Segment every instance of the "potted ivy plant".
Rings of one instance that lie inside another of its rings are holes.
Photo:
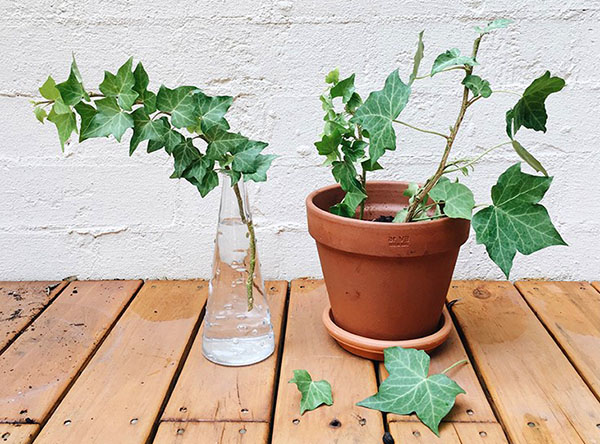
[[[547,71],[532,81],[522,94],[495,89],[488,81],[475,74],[480,46],[487,34],[510,24],[510,20],[498,19],[476,29],[477,34],[470,55],[463,55],[456,47],[439,54],[427,74],[420,74],[420,65],[424,54],[423,33],[419,34],[412,70],[405,84],[396,70],[389,74],[382,90],[371,92],[364,102],[354,87],[355,74],[341,80],[337,68],[326,76],[327,90],[320,98],[325,114],[324,132],[315,145],[319,154],[325,156],[337,184],[314,191],[306,200],[309,232],[316,242],[331,307],[322,315],[328,330],[343,347],[364,356],[381,358],[383,349],[395,345],[430,349],[440,344],[450,331],[447,312],[443,315],[444,302],[461,245],[468,239],[471,221],[478,243],[484,244],[490,257],[508,278],[516,251],[526,255],[552,245],[566,245],[553,225],[545,208],[539,203],[552,182],[545,168],[516,138],[523,128],[545,132],[548,118],[544,103],[550,94],[560,91],[566,82]],[[396,128],[425,133],[440,141],[440,161],[423,183],[366,180],[370,172],[382,169],[381,160],[385,153],[396,149]],[[401,120],[399,116],[408,103],[415,81],[444,74],[457,76],[462,93],[456,114],[448,132],[434,130]],[[469,111],[490,101],[490,97],[502,93],[518,94],[517,102],[506,113],[505,140],[469,158],[453,159],[452,152],[458,133]],[[501,174],[491,191],[491,202],[473,214],[475,206],[473,192],[459,180],[461,174],[468,175],[489,152],[508,147],[538,174],[527,174],[517,162]]]
[[[56,125],[62,149],[73,133],[79,133],[79,142],[93,138],[113,136],[119,143],[130,128],[129,155],[133,154],[142,142],[147,142],[147,153],[163,150],[174,159],[174,170],[170,178],[184,179],[196,187],[202,198],[223,182],[211,282],[203,330],[203,352],[208,359],[223,365],[247,365],[264,359],[274,352],[274,337],[257,255],[256,238],[244,181],[266,182],[266,174],[275,156],[262,154],[267,144],[231,131],[225,116],[234,101],[230,96],[208,96],[195,86],[181,86],[171,89],[162,84],[156,93],[148,89],[149,78],[141,62],[133,69],[131,58],[114,74],[106,70],[98,91],[89,92],[84,86],[74,57],[67,81],[57,84],[50,75],[39,90],[43,100],[33,102],[35,115],[40,122],[49,121]]]

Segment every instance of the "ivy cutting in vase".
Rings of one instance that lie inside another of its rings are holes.
[[[396,149],[396,128],[408,131],[418,131],[439,139],[441,158],[433,173],[421,184],[412,183],[403,193],[409,198],[408,205],[392,217],[377,219],[382,222],[411,223],[447,217],[472,220],[478,243],[484,244],[490,257],[508,277],[517,251],[526,255],[552,245],[567,245],[553,225],[545,208],[539,203],[552,182],[546,170],[533,154],[517,140],[522,128],[546,132],[547,115],[544,103],[550,94],[560,91],[565,85],[564,80],[547,72],[536,78],[522,93],[497,90],[488,81],[475,74],[481,45],[490,32],[508,26],[511,20],[499,19],[476,29],[477,34],[469,55],[464,55],[454,47],[437,56],[430,71],[425,74],[419,72],[424,53],[423,32],[420,32],[412,70],[406,83],[402,82],[397,69],[389,75],[382,90],[371,92],[364,102],[354,87],[355,74],[341,80],[337,69],[327,75],[328,90],[320,97],[325,114],[325,126],[323,136],[315,145],[318,151],[332,167],[333,176],[345,193],[343,200],[330,208],[330,212],[343,217],[363,219],[368,195],[366,187],[368,173],[382,169],[380,160],[385,153]],[[401,120],[399,116],[408,103],[415,83],[438,76],[451,74],[459,81],[462,94],[455,119],[447,132],[420,127],[417,123]],[[505,129],[506,137],[497,144],[472,157],[464,159],[452,159],[451,154],[461,127],[468,112],[486,104],[498,93],[509,93],[518,96],[516,103],[506,113]],[[456,177],[456,173],[468,175],[491,151],[512,147],[516,155],[540,175],[532,175],[522,172],[520,163],[514,164],[501,175],[491,192],[493,202],[473,214],[475,203],[472,191]]]
[[[73,133],[79,134],[79,142],[93,138],[113,136],[119,143],[128,129],[132,130],[129,146],[129,155],[133,154],[142,142],[147,142],[147,152],[152,153],[163,149],[174,161],[174,171],[170,178],[184,179],[196,187],[203,198],[219,184],[218,170],[230,176],[233,189],[236,195],[242,222],[247,226],[249,239],[249,261],[246,285],[248,312],[253,309],[253,279],[256,262],[256,241],[254,227],[251,220],[246,216],[238,182],[242,180],[260,182],[267,180],[266,174],[275,156],[261,154],[268,143],[252,140],[238,133],[231,132],[225,116],[234,101],[230,96],[208,96],[195,86],[181,86],[171,89],[162,84],[157,93],[148,90],[149,78],[141,62],[133,69],[131,57],[115,74],[106,71],[98,92],[89,92],[84,86],[76,62],[73,58],[68,79],[58,85],[50,76],[39,90],[45,100],[33,102],[35,115],[40,122],[47,120],[56,125],[62,149]],[[199,142],[206,147],[203,153],[198,146]]]

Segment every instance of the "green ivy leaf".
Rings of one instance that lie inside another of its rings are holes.
[[[132,155],[140,143],[145,140],[163,141],[163,138],[169,129],[170,127],[166,125],[164,119],[152,120],[143,107],[142,107],[135,110],[131,115],[134,121],[133,134],[130,143],[129,155]]]
[[[81,77],[74,58],[73,57],[70,73],[68,79],[64,82],[56,85],[56,88],[60,93],[61,98],[65,105],[72,106],[77,104],[83,99],[89,100],[89,97],[81,81]],[[49,100],[55,100],[54,98]]]
[[[505,28],[513,22],[513,21],[509,19],[499,18],[501,19],[496,19],[490,22],[484,27],[475,27],[475,30],[482,35],[488,33],[493,30],[503,28]]]
[[[474,66],[479,64],[471,57],[467,56],[461,56],[459,49],[453,48],[441,54],[435,59],[431,72],[431,76],[435,75],[445,69],[452,67],[464,65]]]
[[[201,92],[197,92],[195,95],[200,116],[200,127],[195,129],[199,129],[204,133],[210,130],[210,128],[216,125],[225,130],[229,130],[229,125],[224,117],[233,102],[233,98],[228,96],[223,96],[211,97],[206,95]]]
[[[56,114],[62,114],[71,112],[70,107],[65,104],[62,100],[60,93],[56,86],[54,79],[49,75],[44,84],[38,89],[41,95],[48,100],[55,102],[53,106],[54,110]]]
[[[212,178],[209,177],[213,171],[215,162],[204,156],[192,162],[191,166],[185,171],[184,176],[190,183],[197,187],[203,197],[213,188],[208,189],[209,185],[213,183]]]
[[[354,82],[355,78],[355,74],[353,74],[347,78],[336,83],[331,89],[330,93],[332,98],[342,97],[342,101],[345,105],[350,101],[355,91],[355,87]]]
[[[252,173],[248,173],[244,174],[244,181],[263,182],[267,180],[267,172],[271,165],[274,159],[279,156],[271,154],[269,155],[262,155],[258,156],[256,163],[256,171]]]
[[[199,111],[197,105],[197,99],[194,97],[199,90],[195,87],[191,86],[181,86],[174,89],[170,89],[163,85],[159,89],[157,97],[157,108],[161,111],[171,113],[171,121],[173,125],[178,128],[184,128],[194,126],[197,122],[199,115]]]
[[[224,130],[217,125],[215,125],[208,130],[205,134],[208,141],[207,154],[210,158],[221,162],[225,161],[228,153],[235,154],[239,151],[244,149],[249,139],[246,137],[238,133],[231,133]]]
[[[179,144],[173,149],[174,165],[174,171],[170,178],[182,178],[187,169],[193,165],[197,161],[203,157],[194,145],[192,139],[186,138],[183,142]]]
[[[416,183],[409,183],[408,187],[404,190],[403,195],[411,199],[418,193],[419,189],[419,185]]]
[[[548,176],[547,172],[540,162],[527,150],[516,140],[512,140],[511,142],[514,150],[522,159],[536,171],[542,173],[546,176]]]
[[[367,195],[361,191],[357,190],[355,191],[347,192],[341,202],[330,207],[330,213],[344,217],[352,218],[356,215],[356,210],[363,200],[367,198]]]
[[[241,173],[256,173],[258,166],[260,153],[267,145],[267,143],[248,140],[246,140],[244,146],[239,148],[237,153],[233,154],[232,169]]]
[[[86,131],[85,138],[102,137],[112,135],[119,141],[127,129],[134,127],[134,122],[132,116],[121,110],[114,97],[107,97],[95,102],[99,111],[93,117],[89,124],[88,130]]]
[[[406,105],[408,101],[410,93],[410,87],[402,82],[400,78],[397,69],[387,77],[383,90],[372,92],[364,103],[356,111],[355,115],[351,120],[351,122],[358,124],[368,132],[370,141],[369,155],[372,163],[376,162],[384,153],[387,150],[395,150],[396,146],[396,135],[392,125],[392,121],[397,118]]]
[[[424,56],[424,50],[423,35],[424,31],[419,32],[419,38],[416,53],[415,51],[413,66],[413,70],[409,78],[408,84],[410,87],[418,75],[420,64]]]
[[[111,97],[116,99],[119,106],[126,110],[131,110],[133,105],[138,97],[138,93],[133,89],[135,85],[135,79],[132,70],[132,58],[129,58],[118,70],[116,75],[106,71],[103,82],[99,86],[100,91],[107,97]]]
[[[92,106],[83,102],[80,102],[74,107],[81,119],[80,129],[80,133],[79,142],[86,140],[89,136],[91,123],[94,117],[97,113],[96,109]]]
[[[347,103],[346,104],[345,109],[348,113],[353,114],[355,113],[356,109],[361,106],[363,102],[361,97],[358,93],[354,92]]]
[[[167,117],[164,116],[159,119],[167,129],[161,140],[149,140],[147,149],[148,153],[153,153],[151,152],[157,151],[164,147],[166,152],[171,155],[173,152],[176,146],[183,142],[185,138],[182,134],[172,128]]]
[[[405,208],[401,210],[397,212],[398,213],[394,216],[393,223],[404,223],[408,214],[408,209]]]
[[[416,413],[419,419],[439,437],[439,425],[441,421],[450,411],[454,405],[456,396],[465,392],[458,384],[444,374],[437,374],[429,376],[430,357],[423,350],[405,349],[398,347],[384,349],[385,366],[389,373],[389,377],[381,383],[378,393],[358,403],[357,405],[379,411],[404,415]]]
[[[319,154],[327,157],[327,161],[328,163],[332,162],[340,157],[339,150],[339,146],[341,142],[342,137],[340,133],[336,132],[330,135],[323,134],[321,140],[314,143],[315,147],[316,147]]]
[[[331,71],[327,74],[325,78],[325,82],[329,84],[334,84],[338,83],[339,79],[339,68],[335,68],[335,69]]]
[[[47,114],[45,110],[40,106],[36,106],[34,109],[34,114],[36,118],[39,122],[44,123],[44,120],[47,116]]]
[[[294,370],[294,377],[287,382],[290,383],[295,383],[301,394],[300,410],[301,416],[306,411],[311,411],[323,404],[329,405],[333,404],[332,392],[331,385],[325,380],[313,381],[309,373],[305,370]]]
[[[558,77],[551,77],[550,71],[546,71],[542,76],[534,80],[525,90],[520,100],[506,113],[507,131],[508,136],[512,139],[513,137],[522,126],[533,130],[546,132],[547,113],[545,107],[545,101],[550,94],[560,91],[565,86],[565,81]]]
[[[61,148],[64,152],[64,145],[74,131],[76,132],[77,128],[75,115],[71,110],[67,113],[63,113],[59,114],[55,112],[55,104],[48,115],[47,120],[53,122],[56,126],[58,132]]]
[[[141,62],[140,61],[133,72],[134,80],[133,90],[139,95],[136,100],[140,100],[143,102],[144,108],[149,115],[156,111],[156,94],[148,90],[147,89],[149,82],[149,78]]]
[[[480,96],[484,98],[489,98],[492,92],[489,82],[476,75],[468,75],[463,79],[462,84],[464,85],[472,92],[475,97]]]
[[[466,186],[457,182],[452,182],[446,177],[442,177],[429,193],[429,197],[435,201],[444,203],[443,210],[444,214],[451,218],[458,218],[471,220],[473,208],[475,204],[474,196],[470,189]]]
[[[357,172],[351,160],[346,158],[342,161],[333,161],[333,166],[332,173],[335,179],[346,193],[343,200],[330,208],[330,212],[334,214],[346,217],[354,217],[356,209],[367,196],[363,187],[357,177]]]
[[[365,156],[365,148],[369,145],[364,141],[359,140],[355,140],[351,143],[348,141],[343,141],[346,143],[342,143],[342,151],[347,159],[352,162],[356,162],[357,161]]]
[[[546,208],[538,203],[542,198],[552,182],[552,178],[529,175],[521,172],[521,164],[517,163],[505,171],[499,178],[496,185],[492,186],[492,198],[493,204],[481,210],[474,215],[472,222],[476,235],[477,243],[484,244],[490,257],[502,270],[508,279],[516,251],[528,255],[539,250],[552,245],[567,245],[551,222]]]

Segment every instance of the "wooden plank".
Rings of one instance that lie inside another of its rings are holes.
[[[67,284],[65,281],[60,282],[52,281],[22,282],[14,282],[6,281],[0,283],[0,351],[4,350],[7,345],[29,324],[31,320],[43,310],[52,299],[54,299]]]
[[[220,444],[267,444],[269,436],[269,427],[267,423],[237,422],[162,422],[153,443],[156,444],[197,444],[201,443]]]
[[[123,443],[132,444],[145,442],[149,435],[183,354],[198,323],[201,312],[206,300],[207,286],[204,281],[150,281],[145,284],[67,394],[37,438],[35,443]]]
[[[595,281],[591,283],[594,288],[598,291],[600,292],[600,281]]]
[[[453,310],[482,377],[493,400],[511,441],[515,443],[600,443],[600,404],[574,369],[515,288],[508,282],[462,281],[451,284],[448,300],[461,299],[453,306]]]
[[[426,426],[419,422],[393,422],[389,424],[390,432],[394,438],[395,442],[401,444],[437,444],[441,443],[446,444],[499,444],[508,443],[501,426],[497,423],[463,423],[459,422],[449,423],[443,423],[440,427],[440,437],[435,436]]]
[[[587,282],[560,282],[522,281],[515,284],[530,306],[551,333],[595,394],[600,400],[600,294]]]
[[[226,367],[215,364],[202,357],[202,329],[196,338],[162,418],[169,421],[186,420],[209,421],[255,421],[270,422],[271,418],[276,371],[279,358],[279,343],[287,290],[287,281],[266,282],[267,297],[271,311],[272,321],[276,338],[276,351],[270,358],[254,365],[242,367]]]
[[[126,304],[141,285],[141,281],[88,281],[86,282],[72,282],[56,299],[17,339],[0,357],[0,422],[43,422],[56,402],[75,377]]]
[[[357,402],[376,392],[377,386],[374,364],[370,361],[354,356],[340,348],[328,335],[321,321],[321,315],[327,303],[327,295],[323,281],[307,280],[297,280],[292,282],[285,339],[273,429],[273,443],[355,443],[380,442],[384,433],[382,415],[376,411],[356,406]],[[299,405],[301,396],[294,384],[289,384],[288,380],[293,376],[293,369],[305,369],[316,379],[326,379],[332,384],[334,404],[330,406],[322,406],[301,416]]]
[[[29,442],[36,432],[39,426],[35,424],[8,424],[0,423],[0,442],[3,444],[21,444]]]
[[[444,418],[444,422],[497,422],[489,403],[473,369],[472,365],[466,364],[452,369],[447,375],[453,379],[465,390],[467,394],[460,394],[456,399],[456,403],[449,415]],[[446,343],[430,353],[430,374],[440,373],[451,365],[458,361],[468,358],[463,345],[454,326]],[[419,421],[414,415],[408,416],[388,414],[388,422],[401,421]],[[380,364],[381,381],[388,376],[384,366]]]

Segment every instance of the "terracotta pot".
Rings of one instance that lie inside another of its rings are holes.
[[[402,192],[409,186],[407,182],[373,181],[366,184],[368,199],[365,206],[365,220],[346,218],[329,213],[329,208],[343,199],[344,193],[338,185],[329,186],[311,193],[306,200],[309,232],[316,241],[334,322],[341,328],[353,334],[373,339],[388,340],[404,340],[420,338],[435,333],[439,328],[442,311],[460,247],[468,238],[470,224],[469,220],[444,218],[430,221],[406,223],[387,223],[370,221],[382,215],[394,215],[409,203]]]

